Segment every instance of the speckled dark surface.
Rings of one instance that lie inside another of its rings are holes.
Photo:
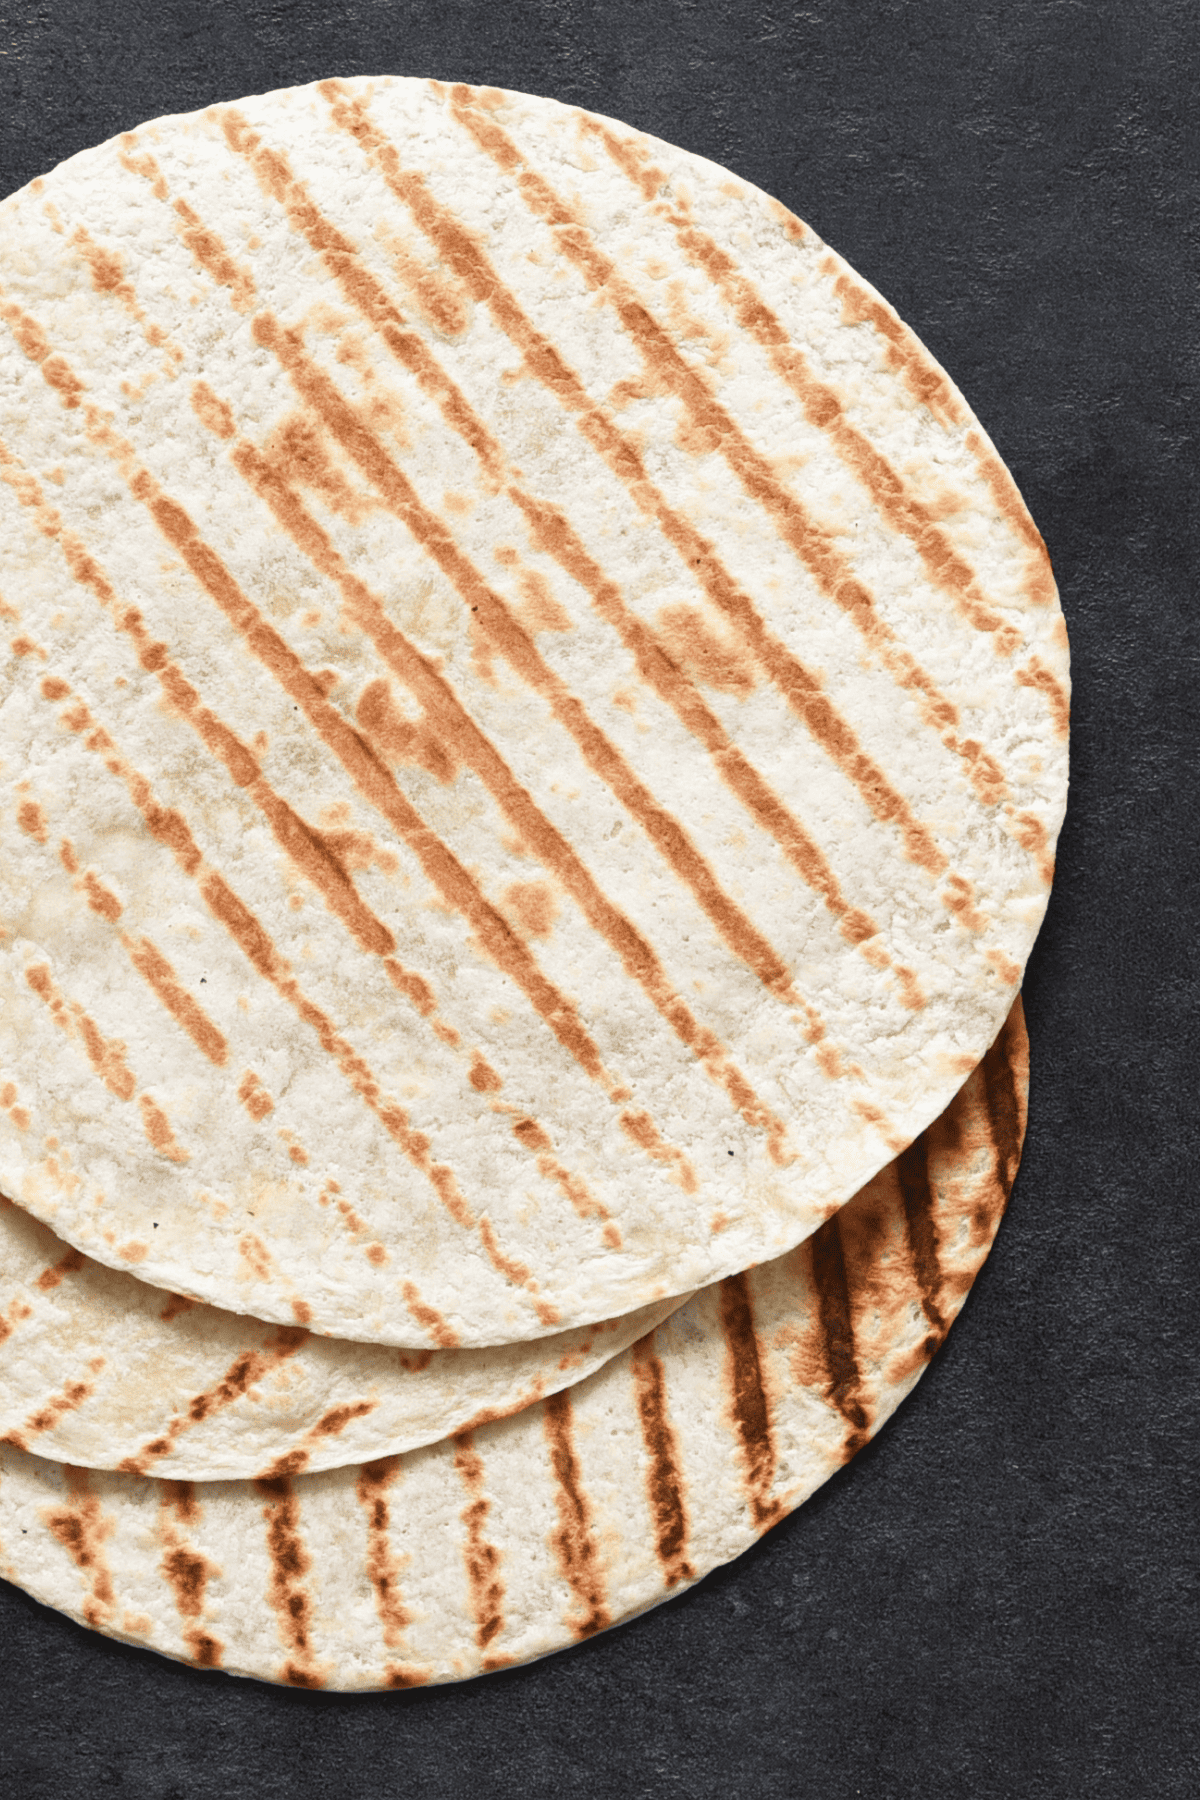
[[[1008,1221],[960,1322],[922,1385],[876,1443],[752,1553],[655,1614],[551,1661],[458,1688],[369,1697],[312,1696],[201,1674],[96,1637],[0,1584],[0,1791],[13,1800],[316,1800],[679,1796],[679,1800],[1102,1796],[1192,1797],[1198,1792],[1197,1431],[1198,952],[1197,424],[1200,25],[1190,0],[779,0],[440,0],[157,0],[0,0],[0,191],[8,192],[70,153],[153,116],[333,73],[388,71],[490,82],[587,104],[725,163],[786,201],[889,297],[959,383],[1013,469],[1051,550],[1072,635],[1075,683],[1072,798],[1052,904],[1024,989],[1034,1056],[1030,1136]]]

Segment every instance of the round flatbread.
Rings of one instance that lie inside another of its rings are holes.
[[[987,1254],[1010,1190],[1024,1133],[1028,1052],[1018,1003],[1001,1037],[943,1118],[803,1246],[777,1261],[708,1289],[587,1381],[501,1422],[408,1455],[317,1475],[199,1486],[73,1469],[0,1448],[0,1570],[32,1594],[101,1631],[195,1663],[305,1687],[382,1688],[452,1680],[544,1655],[647,1609],[738,1554],[806,1497],[875,1433],[923,1372]]]
[[[171,1479],[210,1480],[328,1468],[403,1451],[505,1416],[586,1376],[662,1321],[683,1302],[676,1296],[619,1318],[526,1342],[480,1349],[411,1351],[316,1336],[301,1326],[276,1327],[171,1295],[87,1258],[0,1195],[0,1442],[79,1466],[149,1473]]]
[[[360,1340],[447,1347],[529,1338],[617,1314],[777,1255],[806,1236],[939,1113],[1000,1027],[1043,914],[1066,790],[1067,646],[1047,556],[1005,469],[952,384],[871,289],[777,202],[706,161],[550,101],[405,80],[330,82],[161,121],[74,158],[0,207],[0,1186],[88,1255],[234,1311]]]

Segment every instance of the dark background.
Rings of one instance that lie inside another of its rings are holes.
[[[1034,1078],[1029,1142],[1006,1225],[948,1346],[882,1438],[752,1552],[658,1612],[550,1661],[462,1686],[365,1697],[307,1695],[197,1672],[101,1639],[0,1584],[0,1788],[14,1799],[227,1800],[679,1796],[679,1800],[939,1796],[1195,1796],[1200,1789],[1197,1629],[1197,1174],[1198,970],[1197,422],[1200,27],[1190,0],[609,0],[244,0],[0,0],[0,192],[9,192],[71,153],[155,116],[332,74],[394,72],[504,85],[587,105],[726,164],[787,202],[887,296],[956,379],[1012,468],[1050,547],[1072,636],[1075,686],[1072,795],[1050,911],[1025,981]]]

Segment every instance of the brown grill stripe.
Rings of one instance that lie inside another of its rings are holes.
[[[195,999],[179,981],[172,966],[150,939],[144,936],[138,942],[122,931],[120,939],[134,966],[147,982],[164,1007],[183,1028],[209,1060],[220,1066],[227,1060],[228,1046],[224,1036],[208,1017]],[[89,868],[74,883],[77,890],[84,894],[92,911],[114,925],[124,910],[116,898],[99,880],[94,870]],[[69,875],[78,875],[78,862],[69,839],[63,838],[59,856]]]
[[[77,1003],[68,1003],[54,981],[48,963],[28,966],[25,972],[26,983],[49,1010],[54,1021],[67,1035],[79,1035],[93,1068],[110,1092],[123,1101],[130,1102],[136,1090],[136,1082],[124,1060],[127,1047],[123,1040],[106,1040],[96,1024]]]
[[[382,1627],[385,1646],[392,1651],[398,1647],[412,1617],[404,1606],[399,1581],[401,1565],[393,1550],[390,1533],[391,1515],[389,1494],[402,1472],[402,1459],[398,1454],[361,1465],[355,1485],[355,1497],[367,1516],[366,1570],[372,1586],[376,1608]],[[419,1686],[429,1679],[430,1671],[403,1664],[387,1664],[386,1685],[393,1688]]]
[[[769,1401],[764,1385],[748,1275],[743,1273],[725,1278],[719,1285],[719,1301],[726,1348],[726,1378],[732,1423],[739,1442],[749,1507],[756,1526],[764,1530],[781,1516],[781,1504],[770,1497],[776,1460]]]
[[[303,852],[297,849],[297,836],[307,844],[319,843],[317,835],[288,809],[260,775],[251,780],[246,767],[256,771],[257,764],[249,751],[207,709],[200,706],[197,693],[168,661],[166,645],[150,643],[149,648],[142,648],[139,660],[161,679],[171,701],[199,731],[203,741],[223,759],[235,781],[246,787],[265,813],[283,847],[298,861]],[[428,1139],[410,1126],[406,1112],[394,1103],[378,1105],[379,1088],[363,1061],[350,1052],[351,1064],[360,1078],[359,1090],[415,1167],[430,1181],[443,1204],[460,1225],[469,1229],[476,1223],[459,1190],[452,1168],[431,1162]],[[336,710],[328,706],[317,683],[273,632],[269,633],[300,672],[296,686],[311,700],[310,688],[319,695],[321,715],[331,715],[340,738],[348,741],[379,768],[416,825],[417,841],[414,845],[423,862],[437,861],[439,855],[457,870],[461,867],[402,797],[389,772],[378,764],[362,737],[348,726]],[[73,576],[95,593],[120,627],[140,645],[149,640],[148,632],[134,608],[122,612],[114,590],[93,558],[62,531],[57,519],[46,527],[47,535],[61,539]],[[334,898],[341,896],[343,885],[353,896],[354,905],[376,933],[375,942],[367,945],[389,956],[395,945],[390,933],[359,900],[355,887],[322,843],[320,854],[339,875]],[[23,504],[38,508],[43,504],[37,484],[31,478],[13,473],[14,456],[0,443],[0,472],[14,488]],[[141,1102],[146,1130],[155,1146],[176,1160],[183,1154],[164,1131],[165,1121],[152,1101],[143,1096]],[[47,343],[39,326],[13,307],[2,309],[11,323],[40,350]],[[184,544],[195,550],[203,569],[208,570],[209,561],[225,574],[215,555],[195,536],[193,527],[191,539],[178,528],[170,541],[184,540],[178,545],[188,559]],[[137,497],[144,499],[150,489],[152,501],[191,523],[181,509],[153,494],[149,476],[143,470],[129,482]],[[261,624],[264,634],[269,631],[249,601],[242,596],[230,577],[225,577],[233,593],[224,597],[240,616],[242,606]],[[506,936],[530,965],[535,967],[521,943],[501,916],[479,895],[479,904],[495,919]],[[329,1024],[316,1008],[305,1002],[302,1014],[311,1023]],[[543,1323],[557,1323],[557,1313],[551,1318],[546,1303],[536,1299],[532,1301]],[[511,1279],[510,1267],[485,1243],[495,1267]],[[218,877],[211,877],[206,897],[215,911],[218,902],[211,884]],[[595,1049],[580,1026],[579,1033],[585,1046]],[[226,888],[218,903],[228,906],[230,895]],[[537,971],[540,981],[553,994],[558,993]],[[84,392],[82,385],[73,377],[73,392]],[[461,871],[463,882],[476,892],[465,871]],[[44,375],[49,353],[40,358]],[[341,904],[334,909],[349,923]],[[560,1019],[558,1035],[562,1038],[566,1029]],[[362,930],[360,919],[359,940],[371,934]],[[262,963],[252,958],[263,974]],[[123,448],[119,460],[125,461]],[[570,1005],[563,999],[563,1009]],[[525,1284],[532,1287],[532,1277]],[[594,1052],[598,1068],[598,1052]]]
[[[561,356],[539,332],[503,284],[479,242],[437,202],[419,173],[401,173],[395,149],[367,120],[362,102],[340,105],[332,103],[334,120],[357,138],[390,187],[477,300],[487,304],[500,327],[521,352],[531,373],[576,417],[577,428],[629,490],[640,510],[654,519],[714,604],[733,622],[759,662],[815,740],[855,786],[879,821],[897,827],[909,858],[937,875],[947,860],[880,768],[863,752],[853,731],[826,699],[819,680],[771,633],[749,597],[736,585],[709,542],[683,515],[672,509],[648,475],[638,447],[594,401]],[[957,716],[951,707],[938,721],[940,730],[955,724]],[[335,84],[323,84],[328,99]]]
[[[678,1441],[667,1412],[664,1364],[655,1353],[653,1331],[632,1347],[631,1362],[635,1399],[648,1461],[646,1478],[649,1502],[654,1523],[656,1550],[664,1571],[664,1583],[667,1590],[696,1576],[687,1554],[689,1524],[678,1454]]]
[[[55,1429],[63,1417],[81,1407],[95,1390],[95,1379],[91,1381],[76,1380],[67,1382],[59,1392],[45,1401],[16,1429],[0,1437],[0,1443],[7,1443],[20,1450],[29,1449],[28,1440]],[[104,1363],[103,1357],[95,1357],[90,1364],[93,1375],[97,1376]]]
[[[266,1502],[262,1509],[272,1570],[266,1598],[276,1614],[280,1639],[288,1656],[277,1677],[288,1685],[311,1689],[325,1686],[325,1676],[314,1660],[311,1632],[312,1604],[303,1582],[313,1563],[300,1534],[300,1505],[290,1478],[256,1479],[252,1486]]]
[[[582,548],[563,515],[510,482],[506,492],[525,512],[539,545],[583,587],[607,622],[614,625],[636,657],[641,673],[717,761],[718,771],[764,829],[777,839],[804,879],[820,892],[853,944],[874,936],[877,929],[864,913],[849,907],[817,846],[735,747],[691,683],[674,664],[646,626],[625,608],[617,590]],[[397,329],[404,322],[348,242],[319,212],[281,155],[263,150],[258,139],[235,113],[224,115],[227,140],[238,153],[248,157],[295,227],[322,256],[351,304],[378,330],[400,361],[440,403],[448,390],[453,402],[442,405],[447,421],[475,450],[486,473],[493,478],[506,474],[506,457],[486,425],[414,333]],[[228,408],[204,391],[200,415],[220,437],[234,435]],[[921,998],[908,971],[898,970],[908,1005],[921,1005]]]
[[[929,1133],[923,1132],[898,1158],[896,1169],[903,1205],[910,1258],[926,1315],[939,1340],[949,1327],[940,1305],[942,1274],[935,1216],[935,1194],[931,1167]]]
[[[299,332],[284,330],[270,314],[259,314],[254,321],[255,340],[275,353],[303,398],[383,495],[388,506],[457,589],[471,615],[530,688],[544,697],[558,723],[571,735],[589,766],[638,822],[678,880],[690,890],[729,947],[777,996],[798,1007],[787,965],[728,896],[677,820],[657,802],[623,757],[541,655],[498,592],[493,590],[458,546],[443,521],[425,507],[409,481],[362,418],[304,352]],[[567,847],[560,837],[553,865],[559,874]],[[539,814],[540,837],[548,842],[549,822]],[[493,748],[493,753],[512,785],[512,777]],[[528,813],[532,804],[525,794],[523,811]]]
[[[102,1514],[99,1498],[91,1492],[88,1470],[64,1463],[62,1469],[71,1504],[43,1509],[42,1517],[51,1533],[72,1557],[91,1590],[81,1607],[85,1621],[92,1629],[102,1630],[110,1615],[114,1604],[113,1580],[104,1553],[104,1545],[116,1522]]]
[[[159,1532],[163,1545],[163,1554],[159,1566],[165,1578],[183,1625],[182,1636],[196,1666],[219,1667],[225,1646],[214,1636],[200,1627],[208,1581],[221,1574],[220,1569],[196,1550],[179,1531],[178,1526],[194,1523],[201,1516],[193,1482],[164,1481],[161,1485]]]
[[[47,1268],[36,1278],[34,1285],[40,1292],[48,1292],[58,1287],[64,1276],[78,1272],[84,1268],[88,1260],[81,1251],[73,1248],[67,1251],[57,1262]]]
[[[154,1463],[170,1452],[187,1431],[234,1403],[276,1366],[296,1353],[308,1338],[309,1332],[296,1328],[281,1328],[262,1350],[240,1352],[220,1380],[194,1396],[174,1414],[162,1431],[117,1466],[124,1473],[145,1475]]]
[[[922,694],[926,722],[942,736],[954,724],[958,713],[878,613],[873,597],[828,535],[812,519],[801,501],[779,482],[767,457],[755,449],[714,395],[703,375],[684,360],[672,339],[594,241],[589,231],[542,177],[526,167],[515,178],[516,187],[529,208],[550,225],[559,249],[581,269],[590,287],[611,305],[655,378],[664,381],[686,407],[702,450],[719,452],[751,498],[772,518],[777,532],[811,574],[823,593],[845,612],[897,685]],[[471,106],[469,89],[456,87],[450,110],[497,165],[512,175],[524,159],[500,127]],[[1004,790],[998,766],[980,767],[978,752],[970,756],[954,737],[951,746],[966,759],[968,773],[985,803],[994,804]]]
[[[564,1389],[542,1402],[544,1429],[556,1484],[556,1498],[559,1526],[551,1535],[551,1543],[564,1576],[583,1612],[569,1622],[576,1638],[586,1638],[606,1628],[612,1622],[598,1550],[592,1526],[592,1508],[582,1487],[580,1468],[573,1441],[573,1414],[569,1389]]]
[[[145,935],[137,942],[124,935],[122,940],[134,965],[143,976],[166,1008],[177,1020],[207,1058],[217,1066],[223,1066],[228,1060],[228,1042],[191,994],[179,983],[171,964]]]
[[[1026,594],[1033,605],[1048,607],[1056,601],[1057,593],[1053,572],[1045,543],[1026,507],[1010,471],[980,430],[973,428],[966,432],[965,441],[973,456],[998,509],[1007,524],[1025,544],[1027,549]]]
[[[1032,656],[1025,667],[1016,671],[1016,680],[1020,684],[1044,695],[1052,717],[1057,735],[1065,741],[1069,736],[1070,714],[1070,702],[1067,693],[1049,669],[1044,666],[1038,657]]]
[[[1023,1083],[1019,1076],[1027,1066],[1027,1044],[1019,998],[981,1064],[988,1128],[995,1151],[998,1179],[1007,1201],[1020,1161],[1024,1135]]]
[[[847,1461],[868,1439],[870,1419],[861,1397],[862,1382],[854,1336],[853,1310],[838,1216],[835,1212],[811,1238],[811,1256],[829,1397],[849,1427],[842,1454]]]
[[[484,1491],[484,1465],[469,1432],[462,1432],[453,1438],[455,1469],[469,1496],[469,1502],[460,1515],[467,1534],[463,1549],[472,1609],[476,1624],[475,1642],[485,1654],[504,1626],[503,1602],[505,1597],[505,1586],[500,1576],[501,1552],[486,1536],[485,1527],[491,1504]],[[483,1655],[482,1668],[486,1671],[505,1666],[510,1658],[492,1653]]]
[[[684,209],[670,204],[660,190],[667,176],[643,158],[649,153],[589,115],[579,115],[580,129],[599,139],[613,162],[674,228],[678,242],[688,260],[708,277],[724,298],[741,328],[766,350],[776,373],[799,399],[810,424],[826,433],[842,461],[858,476],[885,519],[913,542],[932,581],[950,596],[960,613],[976,630],[992,634],[998,652],[1008,655],[1018,646],[1021,637],[987,602],[974,570],[956,550],[927,507],[914,495],[892,464],[849,421],[836,390],[819,380],[757,288],[729,252],[696,226]],[[1003,780],[993,763],[994,782]]]

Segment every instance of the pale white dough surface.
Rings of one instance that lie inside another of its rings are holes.
[[[650,1335],[585,1381],[506,1420],[404,1456],[290,1480],[192,1484],[78,1470],[0,1446],[0,1571],[36,1597],[101,1631],[201,1665],[298,1685],[371,1689],[459,1679],[557,1650],[655,1605],[740,1553],[816,1488],[879,1429],[924,1370],[986,1256],[1008,1196],[1024,1132],[1027,1050],[1019,1012],[943,1119],[807,1242],[781,1259],[701,1292]]]
[[[1007,474],[957,391],[878,297],[776,202],[706,161],[549,101],[383,79],[292,90],[157,123],[71,160],[0,207],[0,1186],[87,1255],[227,1309],[359,1340],[444,1348],[532,1338],[632,1310],[781,1253],[806,1237],[943,1108],[1005,1018],[1044,910],[1066,790],[1067,641],[1045,553]]]

